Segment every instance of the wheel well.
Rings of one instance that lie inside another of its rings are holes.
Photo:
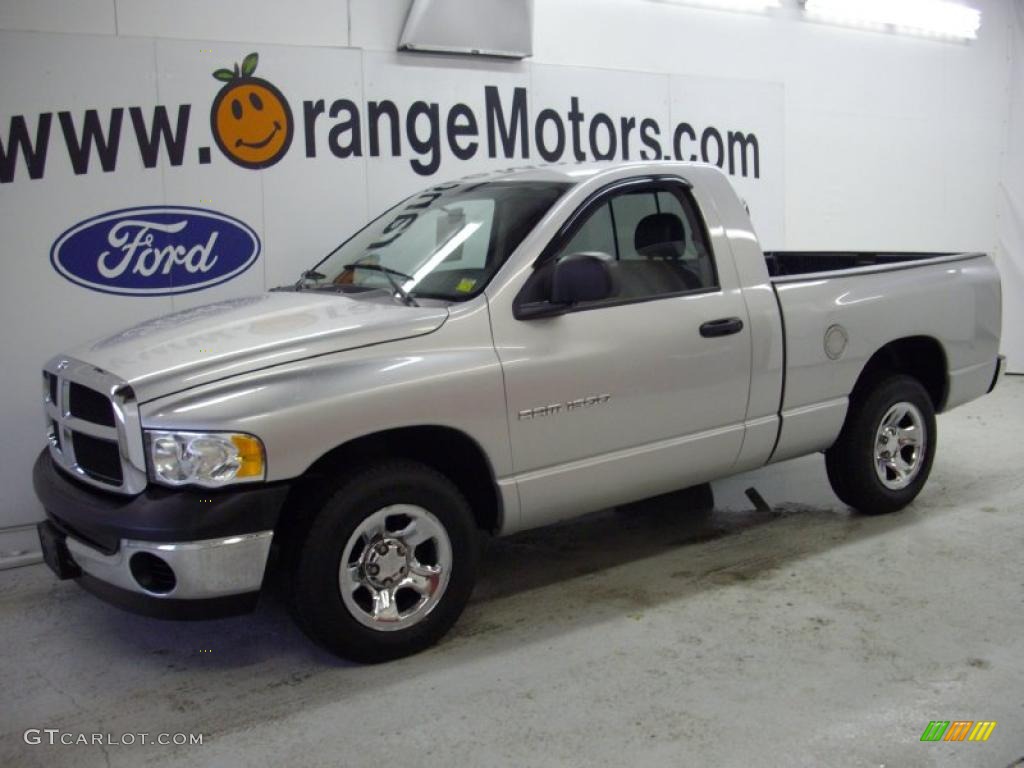
[[[319,508],[323,500],[324,479],[337,477],[356,468],[385,459],[402,458],[418,461],[439,471],[459,487],[469,503],[478,527],[492,534],[499,529],[502,515],[501,502],[491,465],[477,442],[464,433],[452,428],[437,426],[417,426],[384,431],[355,439],[336,447],[319,458],[294,484],[286,502],[279,527],[291,529],[281,531],[286,537],[296,530],[302,530]]]
[[[947,360],[942,345],[933,337],[915,336],[889,342],[873,354],[864,367],[853,390],[853,397],[886,375],[894,373],[909,375],[918,380],[928,393],[936,412],[943,410],[948,390]]]

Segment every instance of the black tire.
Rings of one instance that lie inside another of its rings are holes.
[[[853,396],[844,425],[836,442],[825,454],[828,478],[835,493],[844,502],[864,514],[882,514],[896,511],[908,505],[919,493],[928,479],[936,449],[937,437],[934,409],[930,396],[917,379],[904,375],[891,375],[877,380]],[[916,473],[904,488],[892,488],[883,483],[875,467],[875,439],[883,418],[898,403],[909,403],[917,409],[922,419],[924,431],[924,447]]]
[[[291,599],[293,611],[301,627],[314,640],[335,654],[358,662],[373,663],[390,660],[416,653],[434,644],[451,628],[465,607],[475,583],[479,557],[478,535],[469,505],[457,487],[446,477],[429,467],[412,461],[391,461],[357,471],[339,483],[333,493],[329,494],[295,554],[291,582]],[[368,627],[356,618],[343,601],[339,585],[339,570],[344,549],[362,522],[379,510],[395,504],[412,504],[429,511],[443,526],[451,545],[451,568],[447,586],[437,603],[421,620],[407,628],[388,631]]]

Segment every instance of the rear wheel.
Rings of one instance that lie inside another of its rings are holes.
[[[310,636],[336,654],[361,662],[379,662],[411,654],[432,645],[454,624],[468,600],[475,581],[478,557],[477,534],[469,506],[455,485],[435,470],[414,462],[396,461],[365,469],[344,480],[322,506],[296,556],[292,582],[292,604],[300,624]]]
[[[936,430],[934,410],[929,394],[916,379],[903,375],[894,375],[880,380],[868,391],[855,396],[851,401],[845,424],[836,442],[826,453],[826,468],[833,490],[842,501],[865,514],[880,514],[898,510],[910,503],[922,489],[929,475],[936,448]]]

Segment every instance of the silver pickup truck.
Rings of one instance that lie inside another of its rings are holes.
[[[259,295],[210,304],[152,320],[50,360],[41,377],[48,445],[34,467],[34,487],[48,514],[39,527],[45,558],[56,573],[113,602],[160,617],[222,615],[253,607],[269,567],[284,569],[295,614],[308,635],[336,653],[361,661],[380,661],[415,652],[438,640],[455,622],[473,590],[482,540],[663,493],[814,452],[825,452],[828,477],[840,499],[866,514],[896,511],[913,500],[927,480],[936,448],[936,414],[988,393],[1000,377],[1001,288],[996,267],[986,254],[762,252],[743,204],[717,169],[671,162],[541,167],[481,175],[433,187],[387,210],[288,286]]]

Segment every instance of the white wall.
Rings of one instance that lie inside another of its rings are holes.
[[[1011,22],[1011,77],[1009,85],[1009,115],[1007,127],[1007,142],[1002,162],[999,190],[997,228],[998,239],[997,256],[1002,279],[1004,316],[1003,321],[1003,349],[1010,356],[1011,370],[1024,372],[1024,262],[1024,0],[1017,0]]]
[[[261,72],[285,89],[296,110],[304,99],[347,94],[434,99],[445,108],[459,97],[474,106],[484,83],[529,86],[532,106],[559,106],[570,90],[581,94],[592,108],[653,110],[668,122],[690,117],[753,125],[768,138],[764,179],[738,181],[769,247],[996,250],[998,209],[1003,249],[1021,245],[1021,130],[1010,131],[1010,54],[1014,4],[1007,0],[974,0],[984,13],[980,40],[964,45],[850,30],[801,21],[791,14],[762,17],[692,8],[649,0],[536,0],[535,55],[527,64],[393,55],[409,0],[310,0],[301,6],[264,0],[165,3],[158,0],[0,0],[0,138],[6,141],[10,116],[50,110],[196,101],[197,83],[216,89],[208,70],[259,49]],[[0,406],[6,440],[0,448],[0,528],[28,523],[41,516],[26,475],[40,438],[36,375],[40,362],[62,348],[159,312],[276,284],[346,233],[373,208],[430,181],[408,171],[408,158],[338,161],[322,152],[315,161],[298,157],[304,137],[300,125],[287,160],[262,172],[243,171],[224,163],[149,171],[120,164],[116,173],[80,177],[58,164],[46,179],[0,184],[0,223],[5,231],[7,278],[0,288],[0,318],[8,331],[2,339],[4,400]],[[79,220],[121,206],[156,202],[208,206],[243,218],[260,232],[267,255],[259,270],[213,291],[161,299],[128,299],[88,293],[60,279],[50,268],[45,250],[58,232]],[[1014,283],[1007,285],[1007,317],[1020,319],[1021,264],[1002,253],[1004,274],[1018,264]],[[437,176],[454,176],[505,162],[478,158],[462,165],[446,155]],[[0,555],[32,544],[25,529],[0,540]],[[1011,332],[1013,364],[1024,371],[1024,340]],[[1015,121],[1021,127],[1022,79],[1015,82]],[[579,68],[636,71],[635,76]],[[296,223],[295,200],[302,199],[301,222]]]
[[[807,23],[780,23],[762,18],[708,11],[681,11],[670,4],[648,3],[644,14],[625,14],[629,2],[594,2],[583,15],[573,2],[538,3],[537,57],[547,60],[602,61],[607,65],[657,69],[671,68],[726,77],[751,77],[784,82],[786,91],[786,248],[992,249],[998,150],[1004,139],[1007,69],[1006,2],[976,3],[983,9],[985,29],[979,42],[966,47]],[[567,39],[553,31],[572,29]]]

